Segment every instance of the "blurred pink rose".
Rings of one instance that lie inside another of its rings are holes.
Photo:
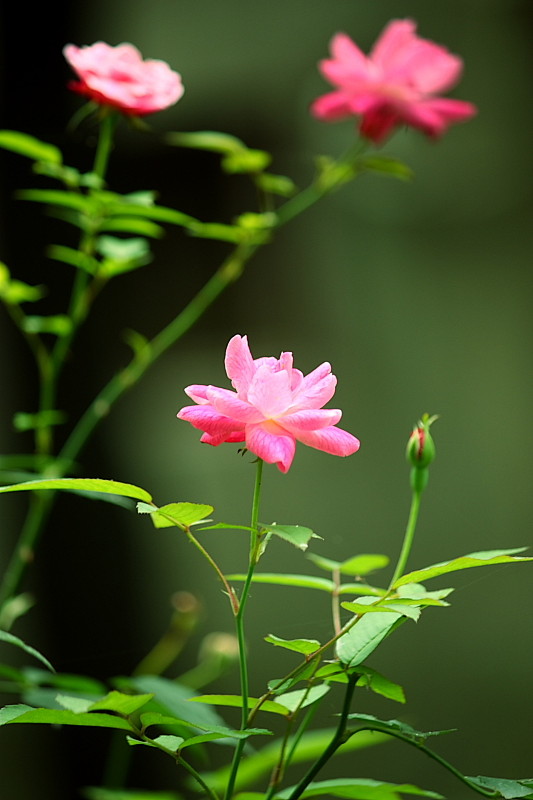
[[[143,60],[141,54],[133,45],[124,43],[114,47],[102,42],[98,42],[92,45],[79,48],[71,44],[65,46],[63,52],[66,59],[77,74],[80,81],[72,81],[70,88],[100,104],[111,106],[127,114],[144,115],[164,109],[176,103],[181,97],[184,91],[180,75],[170,69],[166,62],[157,60]]]
[[[215,446],[225,442],[245,442],[247,449],[267,462],[276,464],[285,474],[292,464],[297,441],[328,453],[345,457],[356,452],[360,445],[358,439],[336,426],[342,415],[341,410],[321,408],[335,393],[336,379],[328,363],[324,363],[306,376],[293,367],[292,353],[282,353],[279,359],[268,357],[253,359],[248,346],[247,337],[236,335],[230,341],[226,349],[225,367],[235,391],[208,385],[191,385],[184,390],[198,405],[182,407],[177,416],[203,431],[201,441]]]
[[[333,38],[331,45],[332,58],[320,62],[320,70],[324,76],[337,90],[317,99],[310,109],[319,120],[336,121],[355,115],[361,116],[360,130],[363,136],[377,143],[386,138],[396,126],[404,124],[417,128],[433,138],[442,134],[450,124],[466,120],[476,113],[476,107],[468,102],[438,97],[436,95],[453,87],[459,79],[462,69],[462,60],[443,47],[416,36],[416,23],[410,20],[395,20],[388,24],[367,57],[346,34],[340,33]]]

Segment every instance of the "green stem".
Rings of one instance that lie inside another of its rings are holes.
[[[407,524],[401,551],[394,573],[389,586],[389,591],[392,589],[398,579],[403,575],[412,546],[421,502],[421,491],[413,490],[411,505]]]
[[[296,800],[336,751],[346,740],[346,729],[350,707],[357,680],[360,677],[356,674],[349,677],[342,709],[337,729],[331,741],[323,753],[298,784],[290,796],[288,800]]]
[[[258,457],[252,507],[250,548],[248,572],[239,601],[239,606],[235,619],[239,651],[240,678],[242,702],[241,725],[241,730],[245,730],[248,724],[249,706],[249,690],[248,669],[244,628],[244,614],[254,571],[257,561],[257,549],[259,536],[258,527],[263,465],[264,461]],[[225,800],[230,800],[233,794],[237,774],[245,744],[245,739],[237,742],[225,795]]]
[[[100,124],[98,141],[93,166],[93,171],[103,182],[104,180],[112,148],[114,132],[120,118],[117,113],[112,112],[106,114],[102,119]]]
[[[383,732],[391,736],[414,746],[429,757],[434,760],[450,772],[459,780],[473,790],[484,796],[496,798],[501,797],[500,792],[484,789],[464,775],[456,768],[442,757],[424,745],[418,743],[411,738],[399,732],[376,725],[374,726],[365,726],[350,732],[350,736],[363,731],[370,731]]]

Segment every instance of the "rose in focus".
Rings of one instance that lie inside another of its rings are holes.
[[[247,449],[268,463],[275,463],[284,474],[289,470],[293,460],[297,441],[333,455],[348,456],[359,450],[359,440],[346,431],[336,427],[342,415],[341,410],[321,408],[333,397],[337,381],[326,361],[306,376],[299,370],[293,368],[293,353],[281,353],[280,358],[266,357],[255,359],[251,355],[246,336],[235,335],[226,348],[225,364],[226,372],[235,391],[208,385],[190,385],[184,391],[197,405],[182,407],[177,416],[203,431],[201,441],[217,446],[224,442],[245,442]]]
[[[382,142],[397,126],[404,124],[415,127],[431,137],[437,137],[446,131],[450,124],[467,120],[477,112],[474,105],[464,101],[438,97],[439,93],[449,90],[459,80],[462,69],[462,59],[448,52],[444,47],[416,36],[416,23],[410,20],[394,20],[387,25],[367,57],[345,33],[336,34],[331,43],[332,58],[320,62],[320,72],[337,89],[317,99],[310,109],[319,120],[336,121],[356,115],[361,117],[360,130],[362,135],[376,143]]]
[[[98,42],[92,45],[80,48],[71,44],[67,45],[63,51],[65,57],[78,76],[79,80],[70,82],[70,88],[101,105],[108,105],[128,114],[137,115],[144,115],[164,109],[176,103],[181,97],[184,91],[180,75],[172,70],[167,63],[159,60],[143,60],[139,51],[132,44],[124,43],[114,47],[102,42]]]

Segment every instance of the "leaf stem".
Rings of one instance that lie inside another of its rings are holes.
[[[407,524],[401,551],[393,576],[389,585],[389,591],[393,588],[397,580],[403,575],[412,546],[421,502],[421,491],[414,489],[412,495],[411,505]]]

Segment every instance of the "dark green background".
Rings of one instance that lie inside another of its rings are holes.
[[[160,501],[189,500],[214,504],[217,518],[247,524],[254,468],[231,447],[200,448],[198,432],[174,418],[189,382],[225,385],[222,353],[231,335],[247,333],[255,356],[293,350],[297,366],[306,372],[328,359],[340,381],[334,404],[344,410],[343,425],[362,440],[361,452],[346,461],[300,447],[288,476],[269,466],[265,472],[262,519],[311,525],[324,539],[314,550],[339,560],[359,552],[398,553],[410,500],[404,446],[412,425],[424,411],[442,415],[434,429],[438,450],[411,560],[413,568],[472,551],[531,544],[531,294],[529,217],[531,210],[531,5],[523,1],[275,0],[269,3],[162,0],[112,0],[59,9],[31,26],[32,45],[22,57],[14,32],[23,15],[13,8],[4,15],[5,124],[65,145],[71,160],[91,162],[84,131],[67,139],[63,128],[80,101],[62,89],[70,74],[59,53],[63,42],[132,41],[147,57],[163,58],[181,73],[187,91],[175,108],[152,118],[157,131],[222,129],[274,154],[273,171],[291,175],[302,187],[312,178],[314,155],[342,153],[354,136],[354,124],[323,125],[308,116],[308,103],[328,88],[315,69],[335,31],[346,31],[367,50],[388,20],[410,16],[419,22],[419,33],[464,56],[465,76],[453,95],[478,104],[479,116],[433,144],[416,132],[398,133],[383,149],[412,166],[417,177],[409,184],[368,176],[347,187],[291,224],[253,261],[241,281],[114,411],[85,455],[86,474],[140,483]],[[460,728],[436,742],[437,749],[467,773],[523,778],[531,773],[531,568],[525,565],[466,572],[434,586],[458,585],[450,609],[427,610],[417,626],[407,623],[368,662],[405,686],[409,702],[405,708],[361,694],[359,709],[386,718],[398,716],[423,730]],[[129,672],[167,624],[169,595],[179,588],[196,592],[207,609],[201,629],[185,660],[192,664],[198,642],[209,629],[231,631],[231,616],[218,585],[192,548],[168,531],[154,533],[145,519],[63,497],[28,584],[43,599],[16,632],[38,645],[61,670],[109,675]],[[155,248],[155,263],[111,286],[79,340],[80,360],[65,376],[71,404],[78,408],[128,355],[119,335],[126,326],[151,335],[177,312],[224,256],[224,246],[188,240],[175,230]],[[220,176],[215,158],[167,150],[141,135],[124,131],[108,176],[114,189],[161,188],[161,201],[206,219],[224,219],[255,206],[245,180]],[[1,731],[2,751],[31,752],[31,771],[10,758],[3,769],[10,797],[60,800],[74,796],[71,785],[100,779],[95,757],[73,733],[59,743],[56,733],[19,727]],[[283,668],[261,636],[329,635],[328,598],[263,586],[253,590],[248,627],[254,693]],[[36,209],[10,204],[10,183],[32,184],[33,177],[5,157],[3,256],[22,279],[46,282],[53,265],[40,257],[50,236]],[[424,758],[397,742],[344,760],[330,773],[416,783],[458,800],[475,796]],[[2,319],[2,405],[7,428],[13,411],[34,409],[34,389],[25,354],[7,320]],[[247,544],[237,533],[220,533],[208,540],[225,567],[243,566]],[[265,559],[265,569],[303,571],[307,562],[296,552],[275,541]],[[143,753],[138,785],[172,786],[172,771],[155,775],[158,757]],[[7,536],[13,536],[21,505],[5,499]],[[68,748],[74,765],[59,781],[52,774]],[[54,264],[54,280],[60,293],[68,275]],[[6,429],[6,449],[21,446]]]

